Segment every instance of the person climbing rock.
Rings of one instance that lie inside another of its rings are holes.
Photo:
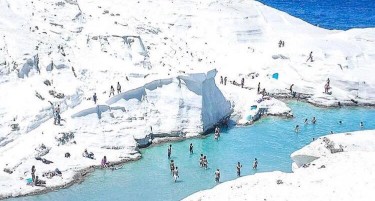
[[[117,84],[117,92],[118,94],[121,93],[121,86],[119,82]]]
[[[97,97],[96,93],[94,93],[93,98],[94,104],[98,103],[97,102]]]
[[[307,60],[306,61],[307,63],[310,59],[311,62],[313,62],[313,58],[312,53],[314,52],[311,51]]]
[[[111,95],[112,94],[114,96],[115,89],[114,89],[113,85],[111,85],[110,90],[109,98]]]

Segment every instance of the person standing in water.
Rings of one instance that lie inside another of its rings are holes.
[[[173,176],[173,172],[175,168],[174,160],[171,160],[170,163],[170,169]]]
[[[311,122],[313,123],[311,124],[316,124],[316,120],[317,121],[315,117],[313,117]]]
[[[360,122],[360,128],[363,128],[364,127],[364,123],[362,122]]]
[[[179,179],[179,175],[178,168],[176,165],[176,167],[173,171],[174,182],[178,181],[177,180],[178,177]]]
[[[218,168],[215,172],[215,182],[218,183],[220,182],[220,171]]]
[[[241,176],[241,172],[242,164],[241,166],[240,162],[238,162],[236,167],[237,171],[237,176],[240,177]]]
[[[305,117],[304,124],[308,124],[308,119],[306,118]]]
[[[168,148],[168,159],[170,159],[172,150],[172,145],[170,144]]]
[[[189,148],[190,154],[193,154],[193,144],[191,142]]]
[[[200,167],[203,167],[203,161],[204,157],[202,153],[200,156]]]
[[[256,157],[253,163],[253,169],[257,169],[258,163],[257,159]]]
[[[208,169],[208,161],[206,156],[204,156],[203,159],[203,167],[206,169]]]

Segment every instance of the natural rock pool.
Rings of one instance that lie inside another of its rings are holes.
[[[120,169],[115,171],[107,170],[97,170],[86,179],[83,183],[75,185],[69,188],[42,195],[19,198],[16,200],[82,200],[179,200],[197,191],[210,188],[216,185],[214,179],[214,172],[218,167],[221,172],[221,181],[228,181],[236,178],[236,165],[238,161],[242,163],[242,175],[249,175],[257,172],[278,171],[291,172],[291,163],[290,154],[311,142],[313,138],[328,134],[332,131],[336,133],[360,130],[360,121],[364,122],[364,129],[375,129],[375,108],[353,108],[349,107],[339,108],[318,108],[305,103],[295,102],[288,103],[294,114],[294,118],[290,119],[275,117],[268,117],[263,119],[251,126],[245,127],[233,127],[223,131],[219,141],[215,141],[212,134],[202,139],[188,139],[184,141],[172,143],[172,159],[179,168],[180,176],[178,183],[174,183],[169,168],[169,161],[167,157],[167,147],[169,143],[155,146],[142,150],[142,160],[126,164]],[[199,167],[199,157],[201,153],[208,156],[209,169],[205,170]],[[259,160],[258,171],[252,170],[252,163],[255,157]],[[189,143],[194,144],[194,154],[190,155],[189,150]],[[301,131],[296,135],[294,128],[298,123]],[[314,115],[317,119],[316,125],[311,124],[311,120]],[[309,118],[309,125],[304,125],[304,118]],[[343,123],[339,124],[340,119]]]

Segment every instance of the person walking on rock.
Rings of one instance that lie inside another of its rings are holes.
[[[111,85],[110,90],[109,98],[110,96],[111,98],[111,95],[115,96],[114,95],[115,90],[113,86],[114,85]]]
[[[313,58],[312,53],[314,52],[311,51],[308,58],[306,62],[308,62],[310,60],[312,62],[313,62]]]
[[[97,97],[96,93],[94,93],[93,98],[94,103],[96,104],[97,102]]]
[[[223,76],[220,76],[220,84],[223,84]]]
[[[117,92],[118,94],[121,93],[121,86],[119,82],[117,84]]]
[[[258,82],[257,92],[259,95],[260,91],[260,82]]]
[[[241,81],[241,88],[245,87],[244,86],[244,78],[242,78]]]
[[[227,77],[225,77],[224,80],[224,85],[226,85],[227,81]]]

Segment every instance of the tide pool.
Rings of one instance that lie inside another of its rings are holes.
[[[174,183],[169,168],[169,161],[167,157],[167,147],[169,143],[151,147],[141,151],[143,158],[138,161],[126,164],[122,169],[114,171],[108,170],[97,170],[92,174],[81,184],[77,184],[69,188],[42,195],[19,198],[14,200],[78,200],[82,201],[105,200],[179,200],[195,192],[216,186],[214,179],[214,172],[218,167],[221,172],[221,182],[236,179],[236,162],[241,162],[243,166],[241,173],[246,176],[257,172],[278,171],[291,172],[291,163],[290,154],[308,144],[315,138],[328,134],[332,131],[336,133],[343,132],[361,130],[359,125],[362,120],[366,129],[375,129],[375,108],[342,108],[328,109],[318,108],[305,103],[291,102],[287,104],[292,108],[295,118],[289,119],[274,117],[267,117],[251,126],[245,127],[233,127],[223,130],[219,141],[215,141],[212,134],[202,139],[190,139],[180,142],[172,143],[172,158],[179,169],[180,177],[178,182]],[[199,157],[201,153],[208,156],[209,169],[205,170],[199,167]],[[252,170],[252,164],[255,157],[259,160],[258,171]],[[194,144],[194,154],[190,155],[189,150],[189,143]],[[294,128],[296,124],[300,124],[300,133],[296,134]],[[311,120],[314,116],[318,119],[315,125],[311,124]],[[309,125],[302,124],[305,118],[309,119]],[[344,124],[339,124],[340,119]]]
[[[375,0],[331,0],[327,1],[317,0],[258,0],[267,5],[287,13],[310,23],[324,28],[331,29],[347,30],[353,28],[364,28],[375,27]]]

